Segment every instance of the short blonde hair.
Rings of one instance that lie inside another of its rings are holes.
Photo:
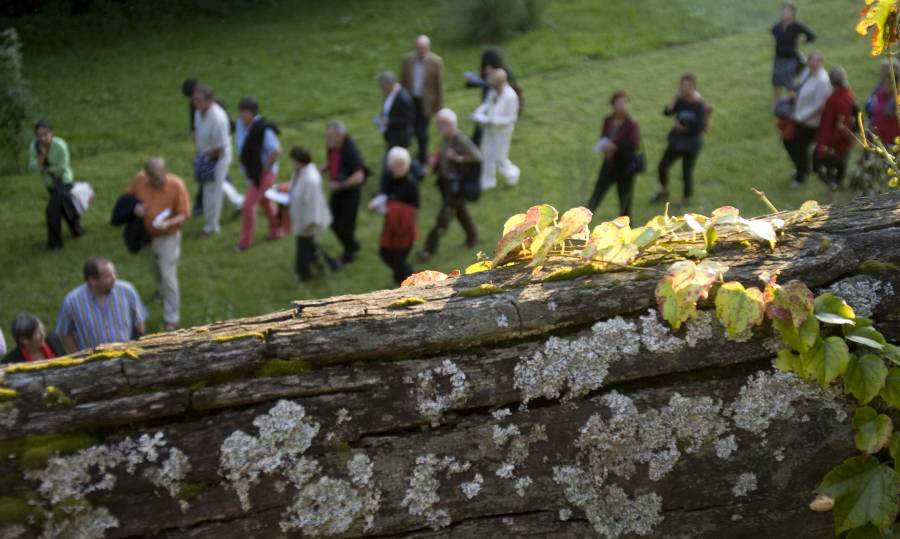
[[[386,161],[389,166],[394,163],[398,162],[402,162],[408,166],[411,164],[411,156],[408,150],[402,147],[396,146],[391,148],[388,152]]]
[[[507,83],[508,81],[508,76],[504,68],[497,68],[492,70],[488,78],[488,82],[492,85],[496,84]]]

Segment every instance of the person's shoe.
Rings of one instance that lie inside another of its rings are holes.
[[[659,203],[668,201],[669,195],[668,191],[662,190],[656,193],[650,200],[651,203]]]
[[[267,234],[265,237],[265,241],[276,241],[282,239],[285,235],[283,231],[280,232],[272,233]]]
[[[47,244],[46,246],[46,250],[49,251],[55,251],[62,250],[62,245]]]
[[[234,247],[234,251],[237,252],[243,252],[250,248],[248,247],[250,246],[242,246],[238,244],[237,243]]]
[[[422,261],[427,261],[432,255],[433,254],[428,251],[424,249],[417,251],[417,257]]]
[[[176,323],[165,323],[163,328],[167,331],[174,331],[178,329],[178,324]]]
[[[480,238],[476,237],[474,238],[468,239],[464,242],[464,246],[467,248],[472,248],[477,246],[480,242]]]

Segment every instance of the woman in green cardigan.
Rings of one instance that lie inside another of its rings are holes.
[[[34,126],[35,140],[30,146],[30,169],[40,171],[42,180],[50,196],[45,212],[48,233],[47,250],[57,250],[62,248],[61,220],[64,218],[74,238],[80,237],[84,232],[79,222],[79,215],[74,205],[71,194],[74,178],[69,162],[69,154],[66,142],[61,138],[53,136],[52,125],[41,119]]]

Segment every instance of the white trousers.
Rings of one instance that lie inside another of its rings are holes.
[[[244,200],[244,196],[237,189],[232,182],[227,181],[223,183],[222,189],[224,196],[228,201],[231,206],[238,210],[242,209]]]
[[[517,185],[520,175],[520,169],[509,160],[509,150],[513,131],[513,127],[504,127],[498,128],[489,126],[485,126],[483,130],[481,149],[483,156],[481,180],[481,186],[483,190],[495,188],[497,184],[497,174],[502,175],[508,185]]]
[[[181,230],[171,234],[154,237],[151,242],[151,248],[153,253],[154,271],[159,293],[163,303],[163,320],[169,324],[178,324],[180,317],[180,298],[177,271],[177,263],[180,256],[180,250]]]
[[[218,233],[220,229],[220,219],[222,207],[223,189],[224,180],[227,174],[231,159],[231,155],[225,154],[219,159],[214,170],[214,179],[205,183],[203,187],[203,202],[204,224],[203,231],[207,233]]]

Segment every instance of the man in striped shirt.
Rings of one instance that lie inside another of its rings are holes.
[[[116,279],[115,268],[111,261],[100,257],[92,257],[85,262],[84,269],[85,283],[77,287],[68,294],[64,300],[57,321],[56,330],[69,352],[92,348],[104,343],[128,341],[144,333],[147,312],[135,288],[128,282]]]

